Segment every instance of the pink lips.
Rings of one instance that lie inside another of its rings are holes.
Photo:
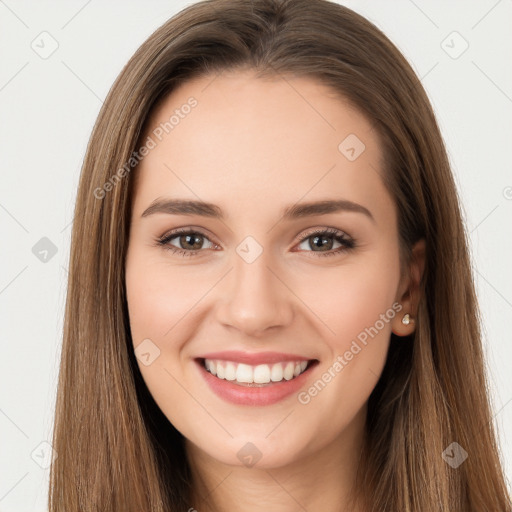
[[[195,360],[200,373],[213,392],[222,399],[233,404],[242,405],[261,406],[274,404],[297,392],[305,385],[311,374],[311,370],[318,364],[319,360],[312,360],[298,355],[269,352],[265,352],[254,354],[236,351],[225,351],[206,354]],[[298,376],[288,381],[284,380],[256,387],[244,386],[213,376],[204,366],[204,358],[211,359],[226,360],[253,365],[262,364],[269,364],[287,361],[310,361],[305,371]]]

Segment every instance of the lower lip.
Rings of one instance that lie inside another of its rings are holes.
[[[252,387],[234,384],[233,382],[218,378],[207,371],[202,360],[195,360],[196,364],[199,366],[200,372],[203,377],[212,390],[222,399],[234,404],[241,405],[263,406],[274,404],[297,392],[306,382],[310,375],[311,371],[318,363],[318,361],[310,362],[308,368],[298,376],[288,381],[285,380],[259,387]]]

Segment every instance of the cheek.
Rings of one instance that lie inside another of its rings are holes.
[[[395,300],[399,277],[399,265],[391,263],[395,260],[391,257],[388,264],[384,259],[370,258],[362,259],[353,264],[341,265],[336,268],[316,270],[317,275],[310,275],[307,281],[300,285],[297,281],[296,288],[299,296],[315,313],[325,326],[322,330],[332,349],[341,350],[361,333],[372,326],[381,319],[381,315],[394,316],[394,310],[389,311]],[[385,320],[385,327],[379,321],[378,326],[388,337],[391,330],[390,323]]]
[[[191,268],[168,264],[161,254],[155,254],[142,247],[134,247],[129,250],[126,265],[126,289],[131,335],[140,372],[149,390],[162,410],[171,415],[175,426],[179,425],[181,417],[176,418],[177,411],[182,410],[190,405],[190,397],[178,382],[182,382],[184,372],[191,372],[190,358],[192,349],[189,342],[196,337],[196,332],[204,323],[205,318],[204,303],[205,297],[219,279],[210,271],[199,271],[198,267]],[[149,364],[145,364],[144,358],[138,354],[151,353],[151,360]]]
[[[192,307],[201,297],[202,286],[191,275],[192,281],[188,279],[180,279],[180,271],[166,269],[161,262],[157,263],[134,250],[132,257],[127,260],[126,273],[126,280],[127,298],[133,343],[137,345],[143,339],[148,338],[163,341],[172,337],[174,326],[184,318]]]
[[[177,412],[185,410],[190,401],[189,397],[173,376],[180,380],[180,343],[175,340],[188,339],[193,331],[193,306],[201,296],[199,286],[191,286],[190,279],[179,279],[180,272],[171,271],[145,251],[134,248],[129,250],[126,266],[126,289],[131,335],[139,369],[149,391],[161,410],[177,425],[181,426]]]
[[[323,336],[330,353],[322,363],[322,371],[318,379],[298,397],[301,404],[312,414],[322,415],[325,410],[330,411],[330,420],[342,429],[357,413],[368,399],[380,376],[385,363],[391,331],[391,323],[401,306],[394,301],[399,279],[399,265],[393,263],[396,259],[391,258],[386,262],[381,253],[381,258],[372,260],[361,261],[356,264],[338,269],[330,273],[329,285],[321,292],[308,287],[310,291],[308,300],[316,307],[315,311],[332,332]],[[327,425],[322,434],[326,436],[332,435]]]

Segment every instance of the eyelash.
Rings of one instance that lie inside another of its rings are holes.
[[[343,246],[335,250],[331,250],[326,252],[304,251],[314,253],[320,256],[333,256],[352,249],[356,246],[355,240],[342,231],[332,228],[326,228],[309,231],[298,243],[301,244],[306,241],[314,235],[327,235],[327,237],[332,237]],[[156,240],[157,245],[183,257],[188,257],[193,256],[202,251],[188,251],[181,249],[169,244],[170,241],[178,236],[189,235],[199,235],[205,238],[211,242],[205,234],[199,231],[188,228],[180,228],[164,235],[160,238]]]

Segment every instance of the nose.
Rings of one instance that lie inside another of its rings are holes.
[[[272,268],[266,256],[266,252],[264,251],[252,264],[235,254],[234,267],[224,280],[224,284],[221,288],[221,298],[217,303],[217,319],[222,325],[232,327],[251,337],[260,337],[266,335],[269,329],[288,326],[292,321],[294,312],[293,305],[294,294],[287,286],[282,276]]]

